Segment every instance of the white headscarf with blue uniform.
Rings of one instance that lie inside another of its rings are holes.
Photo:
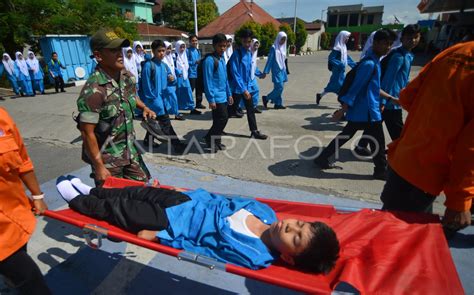
[[[187,46],[186,45],[182,40],[178,40],[180,41],[175,42],[176,60],[176,65],[177,69],[182,71],[183,79],[186,80],[188,79],[189,62],[187,56],[186,51],[185,49],[182,53],[179,48],[183,45]]]
[[[334,45],[333,50],[340,51],[341,53],[341,62],[345,65],[347,65],[347,48],[346,43],[349,38],[351,34],[350,32],[343,30],[337,36]]]
[[[286,70],[285,59],[286,61],[287,45],[287,35],[284,31],[280,31],[276,37],[275,41],[273,45],[273,46],[275,50],[275,58],[281,70]],[[280,44],[280,42],[282,38],[286,38],[284,44]]]
[[[173,51],[172,43],[168,42],[169,41],[164,41],[165,47],[167,50],[170,46],[171,47],[171,51],[169,54],[166,52],[163,62],[170,68],[171,74],[174,76],[172,77],[176,77],[175,71],[175,67],[173,58],[172,49]]]
[[[13,75],[14,71],[14,62],[11,58],[8,53],[4,53],[2,57],[2,62],[6,71],[7,71],[10,76]],[[5,62],[4,57],[8,57],[8,60],[6,61]]]
[[[253,38],[251,44],[252,59],[251,66],[251,80],[254,80],[256,76],[255,77],[256,68],[257,70],[257,66],[258,48],[256,51],[254,47],[256,43],[260,44],[261,43],[257,40],[259,39]]]
[[[21,73],[29,77],[29,73],[27,64],[24,58],[23,57],[22,53],[18,51],[15,55],[16,57],[16,58],[15,62],[18,67],[19,68]],[[20,58],[21,55],[21,60]]]

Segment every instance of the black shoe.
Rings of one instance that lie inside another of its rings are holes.
[[[323,159],[318,157],[319,158],[314,159],[314,163],[320,167],[320,169],[324,170],[327,169],[331,169],[335,168],[335,166],[332,162],[331,164],[327,159]]]
[[[274,106],[274,109],[278,110],[279,109],[286,109],[286,107],[282,105],[278,105]]]
[[[66,92],[63,88],[61,91],[62,92]]]
[[[201,115],[202,113],[203,112],[196,110],[198,109],[193,109],[192,111],[191,109],[190,115]]]
[[[169,138],[163,132],[157,120],[151,119],[145,119],[147,120],[142,120],[141,125],[144,129],[148,131],[153,137],[162,142],[166,142]]]
[[[226,150],[226,146],[224,144],[220,143],[215,143],[216,147],[220,150],[222,151]]]
[[[267,109],[268,107],[268,100],[267,96],[262,96],[262,100],[264,108]]]
[[[368,157],[372,155],[371,151],[367,148],[365,147],[356,146],[354,149],[354,153],[361,157]]]
[[[236,112],[235,113],[229,114],[229,118],[242,118],[244,115],[242,113]]]
[[[206,109],[206,107],[204,105],[200,104],[198,104],[198,106],[197,104],[195,108],[198,109]]]
[[[254,113],[259,114],[263,112],[260,110],[261,109],[256,108],[254,108]]]
[[[319,93],[317,93],[316,96],[316,104],[319,105],[322,98],[322,95]]]
[[[183,115],[184,114],[179,114],[175,116],[175,120],[179,120],[182,121],[186,120]]]
[[[251,132],[251,136],[249,137],[262,140],[266,140],[268,137],[268,136],[264,134],[257,130],[258,131],[253,131]]]
[[[376,170],[375,172],[374,170],[373,177],[375,179],[385,181],[387,177],[387,171],[385,170]]]

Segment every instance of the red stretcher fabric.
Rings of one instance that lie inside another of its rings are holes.
[[[340,257],[334,270],[327,275],[316,275],[298,271],[279,261],[268,268],[256,271],[228,264],[225,271],[232,273],[303,292],[315,294],[329,294],[339,282],[347,282],[364,294],[465,294],[450,254],[438,217],[433,215],[419,215],[395,213],[366,209],[353,213],[340,213],[330,206],[276,200],[258,199],[272,207],[277,213],[278,218],[297,218],[309,221],[322,221],[333,227],[340,241],[341,247]],[[84,216],[69,209],[57,211],[49,211],[44,215],[81,227],[91,223],[109,229],[108,236],[174,256],[182,251],[140,239],[137,236],[103,222]],[[143,183],[120,179],[109,178],[106,182],[105,187],[121,187],[137,185],[143,185]],[[161,187],[173,189],[172,187],[160,185]]]

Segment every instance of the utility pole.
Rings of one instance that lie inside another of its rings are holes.
[[[296,35],[296,29],[297,13],[297,0],[295,0],[295,4],[294,15],[294,23],[293,30]]]
[[[198,22],[197,13],[197,0],[193,0],[194,6],[194,25],[195,35],[198,36],[198,24],[197,20]]]

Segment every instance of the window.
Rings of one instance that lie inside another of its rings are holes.
[[[367,24],[373,24],[374,22],[374,15],[372,14],[373,15],[368,15],[367,18]]]
[[[337,27],[337,15],[329,15],[328,22],[328,27]]]
[[[359,24],[358,22],[359,14],[350,14],[349,21],[349,26],[358,26]]]
[[[340,14],[339,17],[339,21],[338,25],[339,27],[343,27],[347,26],[348,16],[347,14]]]

